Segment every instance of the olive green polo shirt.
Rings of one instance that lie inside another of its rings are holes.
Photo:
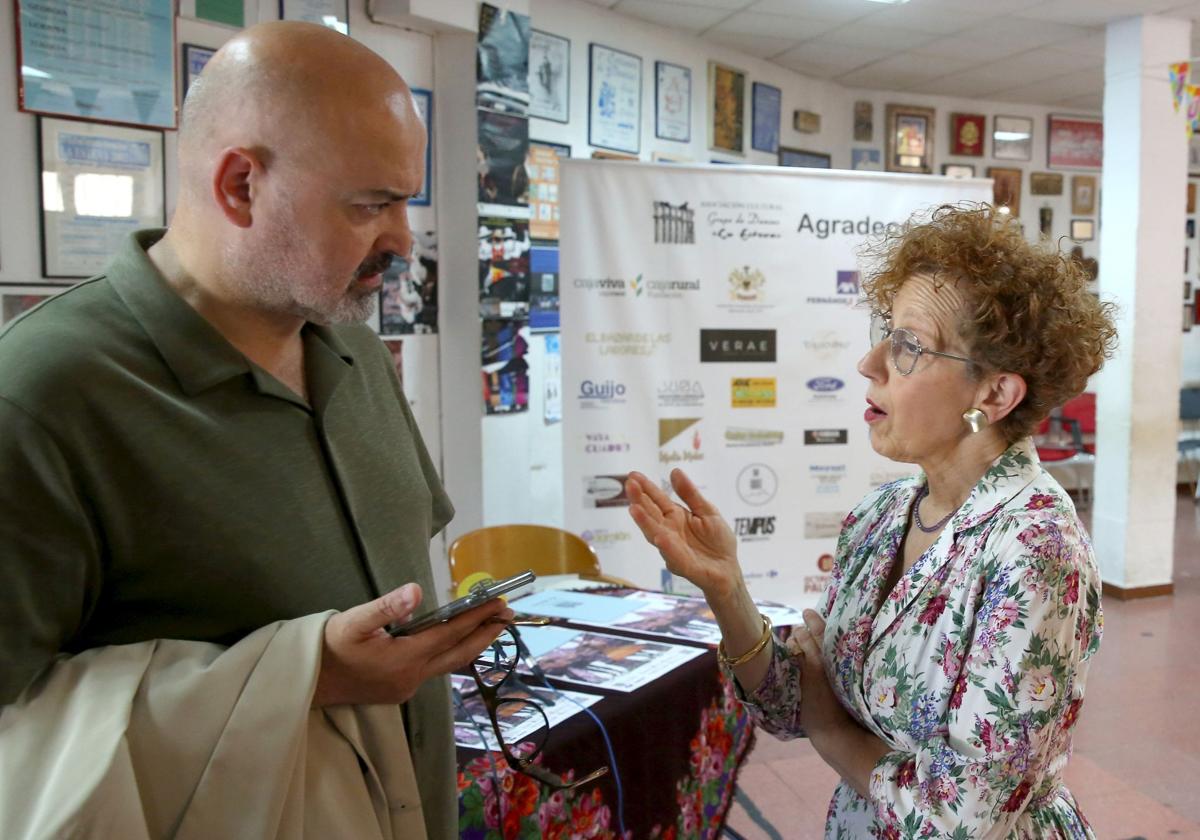
[[[435,600],[428,542],[454,515],[415,424],[387,350],[367,326],[304,327],[303,334],[310,405],[246,358],[168,286],[144,253],[163,233],[145,230],[130,237],[105,272],[54,297],[0,331],[0,704],[10,701],[58,653],[164,637],[231,644],[266,623],[362,603],[411,580]],[[431,838],[457,836],[451,708],[445,680],[434,680],[406,705],[410,741]]]

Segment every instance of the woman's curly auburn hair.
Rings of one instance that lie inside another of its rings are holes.
[[[915,275],[928,275],[938,283],[953,283],[966,300],[966,312],[957,333],[982,371],[1006,371],[1022,375],[1028,389],[1024,399],[997,427],[1008,443],[1032,433],[1051,410],[1082,392],[1089,379],[1113,353],[1117,340],[1113,303],[1102,303],[1087,290],[1088,274],[1078,260],[1058,251],[1028,243],[1014,220],[983,203],[938,206],[923,221],[919,215],[905,225],[892,227],[882,239],[864,249],[868,270],[863,286],[868,302],[878,311],[889,311],[901,286]]]

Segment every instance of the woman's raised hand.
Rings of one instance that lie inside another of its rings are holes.
[[[704,498],[682,470],[674,469],[670,477],[673,488],[684,504],[677,504],[652,481],[641,473],[631,472],[626,483],[626,492],[631,502],[630,513],[647,541],[658,549],[670,571],[685,578],[702,590],[711,603],[714,597],[720,599],[734,592],[741,583],[741,574],[736,555],[737,543],[735,536],[716,508]]]

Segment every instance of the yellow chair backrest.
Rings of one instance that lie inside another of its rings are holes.
[[[602,578],[598,556],[593,548],[579,536],[561,529],[538,525],[515,524],[488,527],[472,531],[455,540],[449,551],[450,576],[454,589],[466,578],[477,572],[486,572],[497,580],[530,568],[538,575],[569,574]]]

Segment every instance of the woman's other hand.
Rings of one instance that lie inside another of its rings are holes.
[[[822,736],[846,726],[855,726],[854,722],[836,697],[829,682],[823,659],[822,644],[826,624],[819,614],[812,610],[804,610],[804,624],[796,626],[785,647],[793,657],[800,659],[801,671],[801,724],[816,747]]]
[[[676,468],[670,475],[672,486],[684,505],[677,504],[644,474],[631,472],[626,483],[626,492],[631,501],[630,514],[647,541],[658,549],[670,571],[687,579],[703,591],[710,604],[724,601],[743,585],[736,555],[737,539],[716,508],[704,498],[682,470]]]
[[[823,660],[822,643],[825,631],[825,621],[814,610],[804,610],[804,624],[796,627],[786,644],[788,652],[801,660],[801,697],[800,722],[817,752],[861,797],[870,798],[870,778],[875,767],[891,748],[852,717],[833,692]]]

